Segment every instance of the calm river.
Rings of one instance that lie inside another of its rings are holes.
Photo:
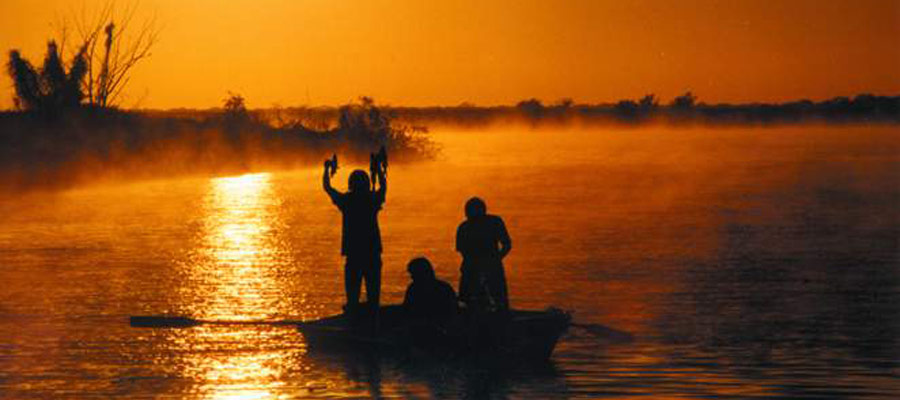
[[[576,328],[563,338],[549,363],[496,369],[472,365],[435,365],[419,361],[332,354],[308,347],[296,329],[273,326],[202,326],[186,329],[139,329],[128,326],[128,315],[174,314],[213,319],[311,319],[339,312],[343,299],[339,213],[321,190],[321,169],[96,186],[0,198],[0,398],[201,398],[220,399],[397,397],[402,398],[900,398],[900,129],[893,127],[809,127],[784,128],[569,130],[494,129],[484,132],[434,132],[444,151],[436,162],[390,166],[388,200],[380,217],[385,247],[384,302],[400,302],[407,282],[405,263],[420,254],[432,259],[439,276],[455,284],[459,275],[453,240],[465,200],[477,194],[506,222],[514,242],[507,269],[513,307],[536,309],[554,306],[572,311],[577,322],[604,325],[634,334],[634,342],[616,342]],[[335,183],[343,190],[351,166],[341,166]]]

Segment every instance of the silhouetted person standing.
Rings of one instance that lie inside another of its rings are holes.
[[[367,301],[372,310],[377,310],[379,305],[381,272],[382,266],[381,258],[382,246],[377,216],[386,198],[386,180],[384,168],[375,168],[372,173],[377,177],[378,189],[370,188],[371,183],[368,174],[362,170],[353,170],[348,181],[348,193],[342,193],[331,187],[330,174],[337,166],[326,160],[323,181],[324,190],[342,213],[342,237],[341,254],[346,258],[344,270],[346,301],[345,312],[354,312],[358,307],[361,281],[365,279]],[[330,164],[332,171],[328,171]]]
[[[507,311],[509,307],[506,279],[502,260],[511,251],[511,241],[503,220],[498,216],[487,214],[486,204],[479,197],[472,197],[465,205],[466,220],[458,226],[456,238],[456,250],[463,256],[459,292],[460,301],[464,302],[468,307],[483,310]]]
[[[407,269],[413,282],[407,288],[403,305],[408,317],[419,320],[446,321],[453,318],[457,312],[457,301],[456,294],[451,285],[437,278],[431,263],[427,258],[421,257],[409,262]]]

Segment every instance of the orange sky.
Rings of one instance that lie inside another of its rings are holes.
[[[138,19],[154,13],[162,30],[152,58],[137,66],[123,106],[153,108],[219,106],[229,90],[244,95],[250,107],[287,106],[305,104],[340,104],[365,94],[385,103],[411,105],[454,105],[464,101],[480,104],[508,104],[532,96],[551,102],[566,96],[581,102],[603,102],[655,93],[665,100],[691,89],[705,102],[778,101],[799,98],[819,99],[862,92],[900,95],[900,1],[828,0],[761,1],[757,0],[689,1],[532,1],[528,0],[474,1],[371,0],[363,1],[301,0],[145,0],[139,3]],[[18,48],[34,61],[42,59],[46,40],[54,34],[53,23],[81,8],[98,9],[104,1],[4,0],[0,4],[0,50]],[[11,82],[5,74],[0,82],[0,108],[11,108]]]

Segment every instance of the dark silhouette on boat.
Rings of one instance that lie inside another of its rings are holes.
[[[459,307],[452,286],[436,277],[431,263],[424,256],[412,260],[407,266],[412,279],[402,305],[380,306],[377,310],[365,302],[348,312],[312,321],[282,320],[203,320],[180,316],[131,316],[130,323],[131,327],[148,328],[188,328],[204,324],[296,326],[312,349],[360,354],[423,355],[440,360],[463,360],[503,364],[512,361],[546,361],[552,353],[559,339],[572,324],[570,313],[552,308],[542,311],[509,310],[497,312],[477,308]]]
[[[379,328],[377,335],[372,335],[368,326],[372,323],[374,310],[365,306],[359,308],[365,312],[336,315],[298,325],[299,330],[311,347],[358,352],[373,351],[398,354],[419,354],[439,358],[476,358],[501,359],[509,361],[543,361],[550,357],[559,339],[571,325],[571,314],[552,308],[542,311],[510,310],[502,322],[490,326],[492,341],[479,340],[484,328],[470,323],[472,317],[467,310],[460,310],[445,330],[437,329],[429,322],[409,318],[407,311],[402,305],[380,306],[377,313]],[[423,333],[430,336],[422,337]]]
[[[431,263],[426,257],[419,257],[410,261],[406,267],[412,282],[408,287],[404,299],[403,306],[408,318],[419,321],[428,322],[438,325],[446,325],[458,313],[457,298],[455,291],[448,283],[437,278]]]
[[[378,215],[386,199],[387,183],[386,176],[387,158],[383,145],[378,153],[371,156],[371,180],[364,170],[356,170],[351,173],[348,180],[348,192],[342,193],[332,187],[331,178],[337,169],[337,156],[325,161],[322,181],[324,190],[342,214],[342,231],[341,254],[346,257],[344,269],[344,281],[346,298],[345,311],[354,312],[358,306],[361,282],[365,281],[366,295],[368,304],[378,305],[380,300],[381,273],[382,265],[381,257],[382,247],[380,231],[378,223]]]
[[[511,241],[502,218],[488,214],[485,202],[475,196],[465,204],[466,219],[457,230],[456,248],[463,257],[459,300],[450,285],[436,278],[432,264],[425,257],[413,259],[407,266],[413,282],[408,287],[403,305],[381,307],[378,301],[378,287],[373,289],[365,270],[375,259],[378,270],[374,276],[380,276],[380,258],[373,249],[380,253],[381,245],[377,229],[377,212],[384,200],[386,156],[383,150],[372,156],[372,175],[378,177],[381,189],[370,193],[364,172],[355,170],[350,179],[350,194],[341,194],[330,187],[330,177],[337,166],[335,158],[326,161],[322,185],[344,216],[344,227],[342,253],[347,256],[346,276],[348,301],[343,314],[297,325],[311,346],[337,345],[344,350],[360,346],[382,350],[412,352],[451,357],[472,355],[516,359],[546,360],[551,354],[559,338],[570,326],[570,314],[558,310],[536,311],[510,310],[502,260],[511,251]],[[357,305],[359,279],[350,276],[366,276],[368,303]],[[359,215],[355,215],[348,199],[360,193],[368,200],[360,204]],[[362,265],[354,267],[352,249],[362,248],[366,257]],[[364,270],[361,274],[351,275],[355,268]],[[457,299],[465,305],[460,309],[457,305]],[[353,224],[364,225],[362,231]]]
[[[466,201],[465,209],[466,220],[459,225],[456,235],[456,250],[462,255],[461,275],[459,287],[460,301],[472,309],[484,312],[504,312],[509,309],[508,292],[504,269],[503,260],[512,249],[512,243],[504,222],[499,216],[487,214],[487,204],[477,196]]]

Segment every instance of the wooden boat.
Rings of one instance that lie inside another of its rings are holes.
[[[445,358],[461,357],[495,361],[540,361],[549,359],[559,339],[571,326],[588,327],[598,335],[616,340],[632,340],[629,334],[599,325],[592,326],[573,324],[569,313],[553,308],[541,311],[513,310],[505,314],[461,312],[449,321],[426,321],[409,319],[400,305],[380,307],[376,324],[374,313],[365,308],[351,315],[342,314],[311,321],[287,320],[207,320],[181,316],[160,315],[130,316],[130,326],[140,328],[188,328],[203,324],[226,325],[256,325],[295,326],[304,336],[310,350],[345,351],[356,353],[375,351],[380,352],[422,353]]]
[[[543,311],[512,310],[507,315],[491,314],[476,315],[463,312],[451,321],[412,321],[406,317],[401,306],[384,306],[379,309],[377,327],[371,312],[358,312],[353,316],[341,314],[298,324],[298,328],[311,348],[362,351],[412,352],[451,357],[477,355],[487,355],[493,358],[503,357],[508,360],[545,360],[550,357],[560,336],[565,333],[571,323],[570,313],[551,308]]]

